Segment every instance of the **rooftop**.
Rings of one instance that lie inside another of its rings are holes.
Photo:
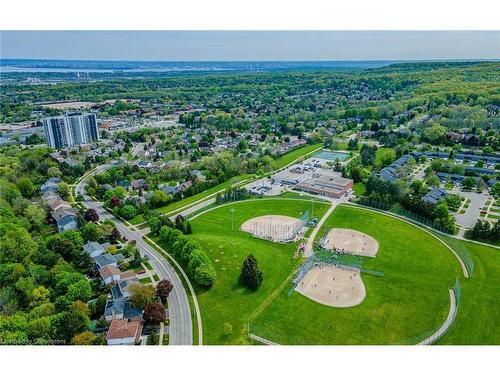
[[[136,320],[130,321],[122,319],[123,320],[112,320],[106,337],[108,340],[113,339],[117,339],[134,338],[138,340],[141,334],[142,330],[142,323],[140,320]]]

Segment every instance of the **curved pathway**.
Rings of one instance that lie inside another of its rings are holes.
[[[447,318],[441,327],[433,334],[421,342],[416,345],[431,345],[442,337],[447,331],[453,322],[456,316],[457,308],[456,296],[453,289],[449,289],[450,301],[450,309]]]

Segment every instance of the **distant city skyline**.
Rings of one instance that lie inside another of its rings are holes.
[[[5,59],[50,59],[73,60],[118,60],[141,61],[323,61],[346,60],[462,60],[500,59],[500,31],[1,31],[0,42],[0,58]]]

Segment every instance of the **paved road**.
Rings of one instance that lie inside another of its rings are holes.
[[[94,201],[84,194],[84,186],[88,176],[78,183],[75,188],[76,195],[82,194],[85,199],[81,202],[85,207],[94,209],[98,212],[100,219],[110,219],[114,221],[121,234],[130,240],[135,240],[137,248],[142,255],[148,255],[150,263],[156,271],[160,279],[167,279],[171,281],[174,287],[168,298],[169,313],[170,317],[169,332],[169,345],[192,345],[193,339],[191,312],[187,294],[179,277],[175,271],[163,257],[147,243],[143,240],[141,231],[133,231],[126,226],[103,208],[102,203]],[[96,169],[97,173],[101,172],[109,166],[101,166]]]

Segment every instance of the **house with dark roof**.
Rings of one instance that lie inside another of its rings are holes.
[[[147,188],[147,184],[144,179],[135,179],[137,180],[132,180],[130,184],[130,187],[135,190],[142,189],[140,188],[145,189]]]
[[[399,179],[400,177],[398,173],[398,170],[408,162],[412,156],[408,154],[405,154],[388,166],[384,168],[380,171],[380,178],[385,181],[388,181],[393,182]]]
[[[112,254],[104,253],[94,258],[94,261],[96,265],[97,269],[99,269],[106,266],[112,265],[116,267],[117,266],[117,262],[116,258],[111,255]]]
[[[166,193],[172,195],[178,194],[180,192],[178,188],[174,186],[166,185],[166,184],[160,186],[160,190],[164,191]]]
[[[58,184],[62,182],[63,181],[59,178],[49,178],[40,188],[41,192],[44,193],[48,191],[52,191],[56,192],[58,189]]]
[[[441,200],[445,199],[448,195],[448,194],[445,189],[441,188],[433,188],[429,191],[428,191],[422,199],[425,202],[430,204],[434,206],[438,204]]]
[[[104,314],[106,321],[110,321],[118,319],[133,320],[142,320],[143,313],[142,309],[133,307],[131,302],[125,300],[121,298],[117,299],[108,299],[106,303]]]

